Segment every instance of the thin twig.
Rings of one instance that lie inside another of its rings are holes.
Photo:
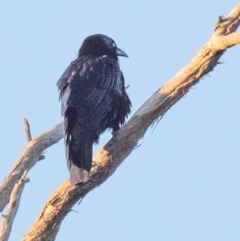
[[[24,118],[23,121],[24,121],[24,125],[25,133],[27,140],[27,142],[30,142],[32,139],[31,135],[30,126],[27,118]]]
[[[12,192],[10,197],[10,201],[7,209],[5,214],[2,215],[2,220],[0,228],[0,240],[3,241],[7,241],[9,238],[11,231],[14,219],[18,210],[19,204],[21,199],[21,195],[25,185],[25,183],[29,181],[29,179],[25,178],[27,171],[25,171],[20,179],[15,185]]]
[[[27,118],[25,118],[23,119],[24,123],[24,127],[27,140],[27,142],[30,142],[32,140],[30,127],[29,122]],[[43,154],[41,154],[38,159],[38,161],[40,161],[46,158],[45,157]]]

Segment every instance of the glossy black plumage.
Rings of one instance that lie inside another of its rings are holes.
[[[87,181],[92,162],[92,149],[93,143],[98,141],[99,135],[108,128],[117,131],[124,122],[130,112],[131,104],[124,87],[124,78],[120,69],[117,56],[127,56],[124,52],[117,47],[115,42],[110,38],[104,35],[96,34],[85,39],[79,51],[77,59],[73,61],[63,74],[57,83],[58,88],[60,92],[60,99],[62,103],[62,114],[64,117],[64,137],[66,149],[66,156],[70,173],[70,182],[74,185]]]

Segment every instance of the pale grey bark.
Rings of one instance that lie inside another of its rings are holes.
[[[8,202],[15,183],[17,183],[23,174],[25,170],[28,171],[34,166],[43,152],[45,150],[52,145],[58,142],[63,136],[63,129],[62,122],[58,124],[42,134],[31,140],[23,151],[19,158],[15,161],[11,170],[5,178],[0,186],[0,211],[3,211]]]
[[[94,162],[91,171],[89,181],[81,185],[73,187],[68,180],[58,187],[46,202],[38,217],[29,230],[24,236],[22,241],[49,241],[54,239],[60,227],[62,221],[76,202],[90,191],[105,181],[131,152],[137,144],[151,124],[163,116],[169,108],[173,105],[189,91],[192,86],[199,82],[202,77],[211,71],[219,62],[220,57],[228,48],[240,43],[240,33],[235,32],[240,23],[240,3],[238,3],[231,13],[225,18],[220,17],[215,27],[214,34],[191,61],[171,79],[157,91],[153,95],[132,117],[102,149],[101,149],[94,158]],[[58,141],[63,137],[63,128],[62,123],[60,123],[30,142],[0,187],[0,211],[4,208],[8,201],[14,185],[22,175],[25,170],[29,170],[37,161],[42,152],[47,148]]]
[[[24,188],[25,183],[29,181],[27,178],[25,178],[27,172],[25,171],[19,181],[15,184],[11,194],[7,210],[6,210],[5,214],[2,215],[2,221],[0,227],[0,240],[2,241],[6,241],[9,239],[12,227],[13,222],[17,213],[21,197],[22,192]]]

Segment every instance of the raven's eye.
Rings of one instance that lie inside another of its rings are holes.
[[[114,48],[116,47],[116,43],[114,41],[112,44],[113,49]]]

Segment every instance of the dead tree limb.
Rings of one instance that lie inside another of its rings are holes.
[[[58,142],[63,136],[63,127],[61,122],[37,137],[33,139],[29,142],[19,158],[15,161],[11,170],[9,174],[5,178],[0,186],[0,213],[4,209],[8,202],[12,191],[15,184],[19,181],[25,170],[28,172],[36,163],[39,159],[43,152],[45,150],[52,145]]]
[[[68,180],[63,183],[52,195],[47,201],[35,222],[23,238],[22,241],[28,240],[52,240],[56,235],[63,219],[68,213],[72,207],[79,199],[84,197],[88,192],[105,181],[109,176],[113,174],[116,169],[120,164],[131,152],[137,144],[139,139],[142,138],[149,126],[155,121],[163,116],[169,108],[173,105],[189,91],[192,86],[199,82],[202,77],[214,69],[223,53],[229,48],[240,43],[240,33],[235,33],[240,23],[240,3],[239,3],[226,18],[220,17],[215,27],[215,31],[213,35],[205,45],[201,48],[196,57],[155,93],[132,117],[127,123],[97,154],[94,158],[94,164],[91,170],[90,180],[82,185],[74,187],[70,185]]]
[[[13,222],[17,213],[20,202],[22,192],[24,188],[25,184],[25,183],[29,181],[26,177],[27,172],[25,171],[19,181],[16,183],[10,196],[10,199],[8,207],[5,213],[5,214],[2,215],[2,221],[0,227],[0,240],[2,241],[6,241],[9,239],[12,228]]]
[[[189,91],[192,86],[199,82],[202,77],[214,69],[215,66],[219,63],[219,59],[228,48],[240,43],[240,34],[235,32],[240,23],[240,2],[226,18],[219,17],[214,34],[191,61],[171,79],[157,91],[153,95],[132,117],[102,149],[101,149],[94,158],[94,162],[92,167],[89,181],[81,185],[75,187],[71,186],[67,179],[52,195],[47,201],[36,220],[30,229],[23,237],[22,241],[46,241],[54,240],[60,227],[62,221],[76,202],[94,188],[100,185],[111,175],[121,163],[131,152],[137,144],[140,138],[142,138],[149,126],[155,121],[162,117],[166,112],[170,108]],[[29,170],[36,162],[41,152],[62,138],[62,122],[49,131],[32,140],[17,161],[12,170],[5,180],[3,184],[10,183],[11,176],[17,176],[13,181],[14,184],[22,174],[23,166]],[[8,201],[12,188],[5,187],[5,189],[0,190],[0,203],[2,205]],[[6,198],[2,198],[1,190],[5,190]]]

